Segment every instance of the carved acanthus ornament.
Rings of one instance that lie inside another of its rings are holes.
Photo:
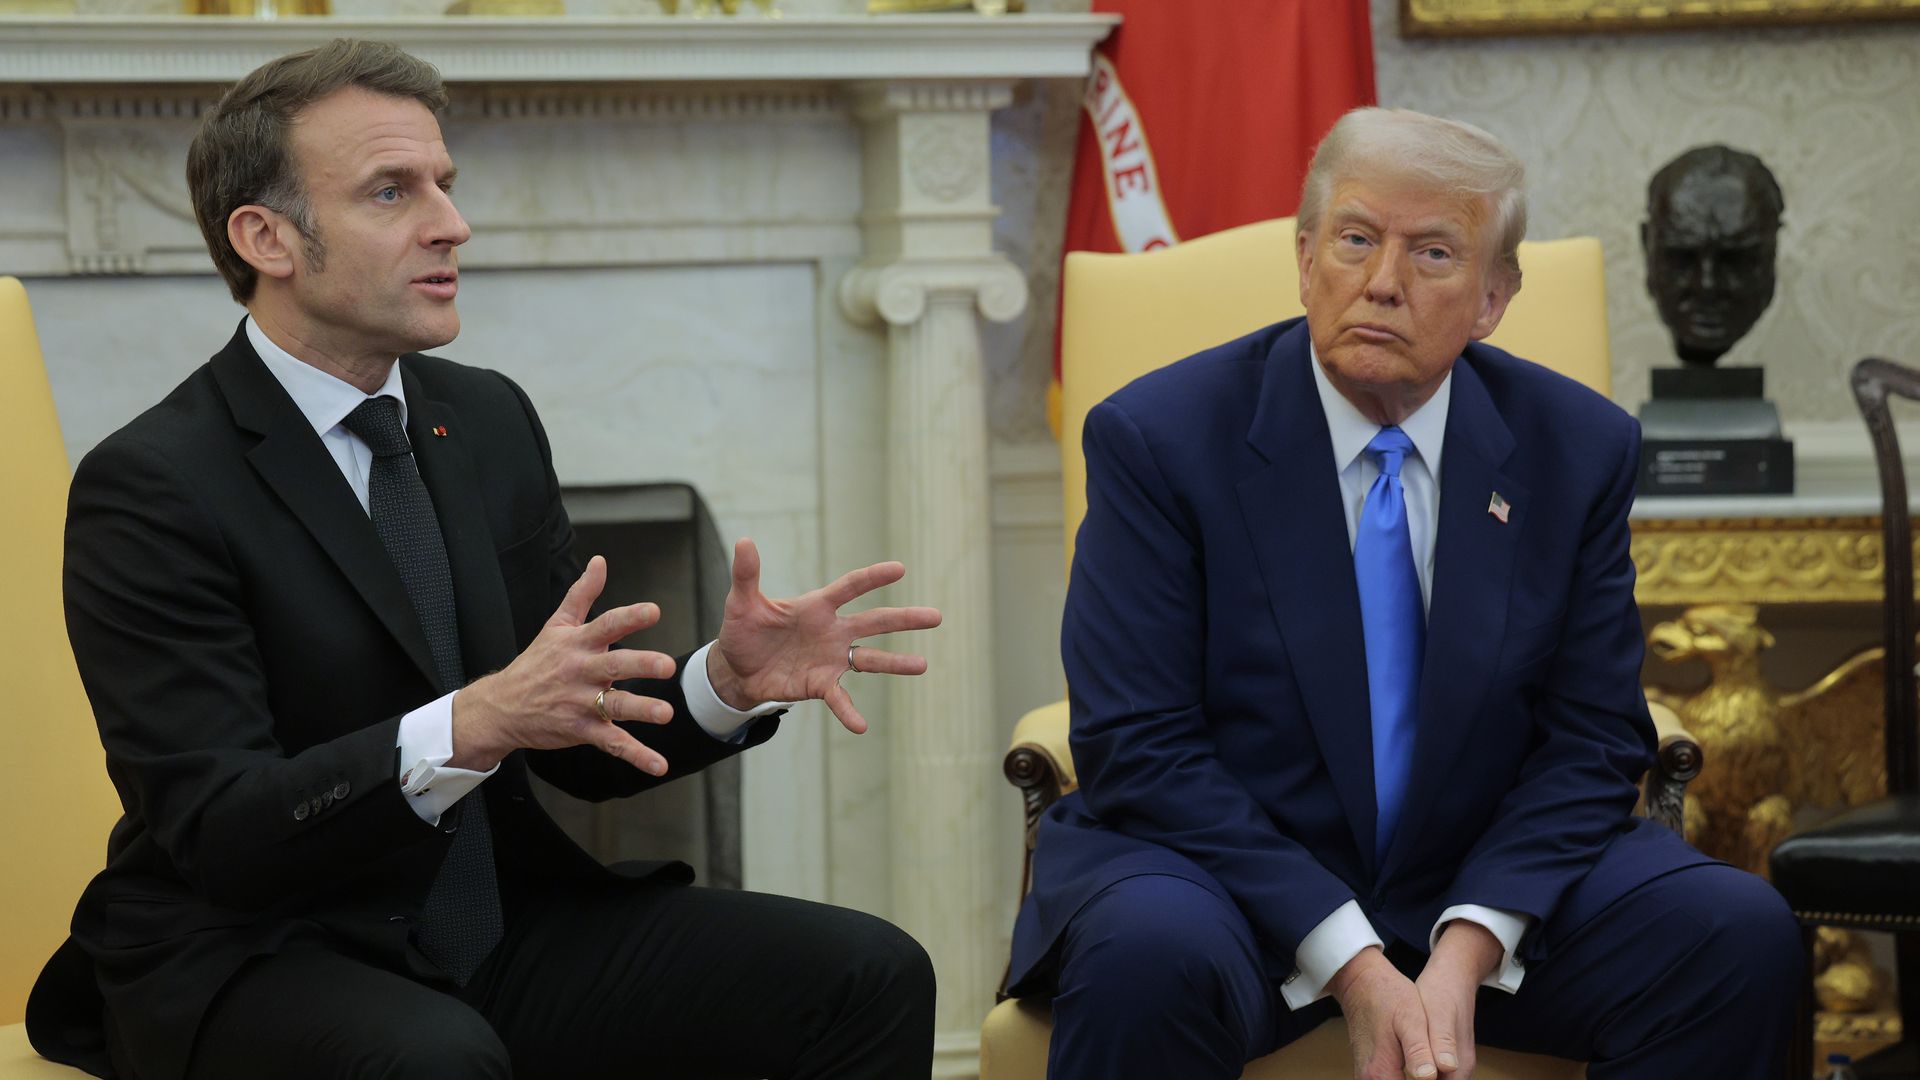
[[[1876,516],[1822,518],[1637,520],[1632,525],[1631,555],[1637,571],[1636,597],[1642,605],[1678,605],[1712,603],[1878,602],[1882,593],[1880,523]]]

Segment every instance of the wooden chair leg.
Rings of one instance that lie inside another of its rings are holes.
[[[1895,937],[1896,959],[1895,973],[1903,1031],[1901,1041],[1896,1045],[1874,1053],[1856,1062],[1856,1069],[1862,1080],[1907,1080],[1920,1074],[1920,935],[1913,932],[1898,932]]]
[[[1814,1002],[1812,975],[1814,964],[1817,926],[1802,924],[1803,948],[1807,961],[1807,971],[1799,989],[1799,1006],[1796,1012],[1795,1028],[1787,1062],[1786,1075],[1789,1080],[1810,1080],[1814,1075]]]
[[[1906,931],[1897,934],[1895,939],[1897,989],[1903,1026],[1903,1042],[1912,1044],[1920,1041],[1920,932]]]

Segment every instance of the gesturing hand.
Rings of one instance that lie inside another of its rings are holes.
[[[1339,1002],[1348,1027],[1356,1080],[1430,1080],[1437,1072],[1426,1012],[1414,984],[1392,966],[1377,947],[1368,947],[1343,966],[1330,983],[1329,990]]]
[[[899,562],[884,562],[849,572],[829,585],[790,599],[769,599],[759,589],[760,557],[752,540],[742,539],[735,546],[732,581],[717,642],[708,654],[708,673],[716,694],[729,705],[744,710],[768,701],[822,700],[848,730],[861,734],[868,725],[838,681],[849,669],[850,655],[861,673],[920,675],[927,667],[924,657],[860,645],[851,655],[850,648],[859,638],[936,627],[941,613],[930,607],[879,608],[843,616],[839,609],[863,595],[902,579],[906,569]]]
[[[586,617],[606,582],[606,561],[595,555],[536,638],[505,669],[469,684],[453,700],[454,755],[449,764],[483,771],[517,748],[554,749],[589,743],[655,776],[666,773],[666,759],[613,722],[667,723],[673,714],[665,702],[609,688],[614,681],[635,678],[666,678],[674,672],[673,658],[657,652],[609,647],[619,640],[659,621],[659,607],[648,602],[611,609],[589,622]]]

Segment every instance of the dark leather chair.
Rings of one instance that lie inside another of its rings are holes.
[[[1886,797],[1857,807],[1780,843],[1771,854],[1771,879],[1807,929],[1810,959],[1813,928],[1822,925],[1896,933],[1898,995],[1904,1041],[1857,1064],[1862,1077],[1920,1077],[1920,836],[1920,710],[1916,706],[1913,539],[1906,478],[1889,407],[1889,393],[1920,401],[1920,371],[1869,357],[1855,366],[1850,381],[1872,441],[1882,492],[1884,580]],[[1812,1033],[1810,1009],[1796,1046],[1793,1077],[1808,1077],[1812,1070]]]

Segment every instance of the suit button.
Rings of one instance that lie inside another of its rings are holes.
[[[316,801],[321,809],[329,808],[336,799],[329,790],[320,794]]]
[[[344,800],[350,794],[350,783],[344,780],[336,785],[332,790],[332,796],[336,799]]]
[[[305,821],[311,812],[310,804],[304,801],[295,805],[293,809],[293,816],[296,821]]]

